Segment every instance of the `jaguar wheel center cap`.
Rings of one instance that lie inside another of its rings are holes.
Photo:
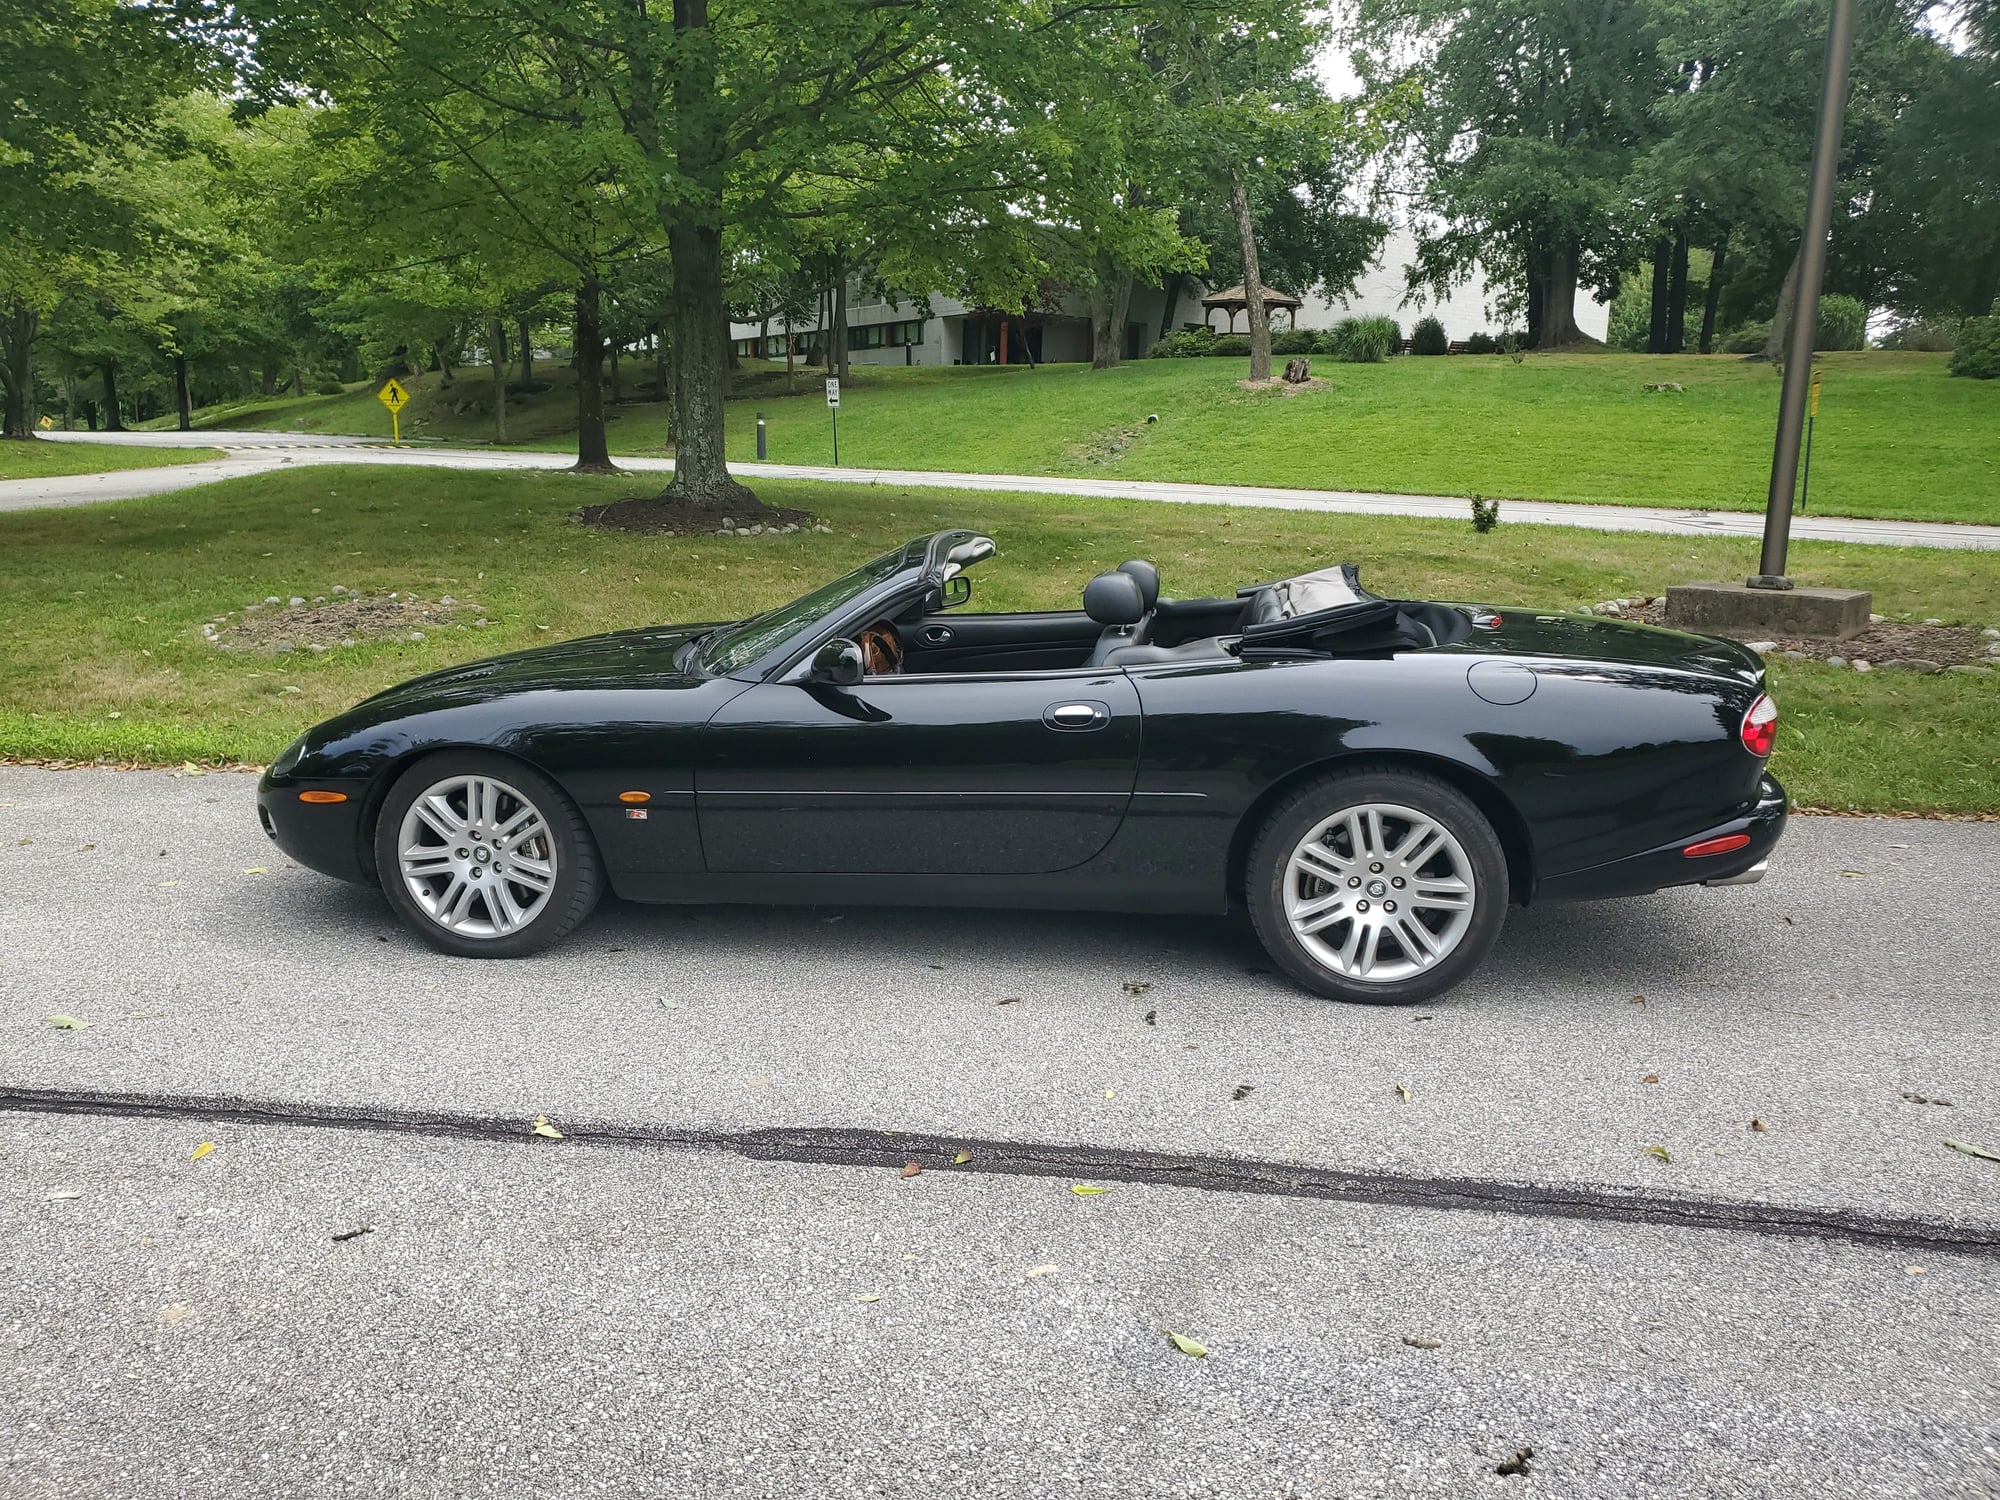
[[[1385,883],[1379,880],[1373,880],[1368,883],[1367,890],[1370,896],[1379,898],[1385,895],[1388,889]]]
[[[489,862],[492,856],[489,849],[483,846],[476,848],[473,852],[473,858],[477,863],[482,864]]]

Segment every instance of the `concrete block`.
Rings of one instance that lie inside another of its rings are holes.
[[[1753,589],[1741,584],[1700,582],[1668,587],[1665,620],[1672,627],[1702,633],[1735,637],[1847,639],[1867,629],[1873,596],[1866,590],[1800,587],[1789,590]]]

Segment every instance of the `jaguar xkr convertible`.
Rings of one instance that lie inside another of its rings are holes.
[[[299,737],[266,772],[258,797],[263,828],[296,861],[338,878],[377,884],[415,933],[453,955],[513,957],[552,945],[586,918],[604,891],[642,902],[852,903],[861,876],[871,902],[1212,914],[1244,909],[1275,962],[1307,989],[1345,1001],[1414,1002],[1461,982],[1494,945],[1508,904],[1630,895],[1675,885],[1755,882],[1786,825],[1786,795],[1765,767],[1777,728],[1759,657],[1739,645],[1590,616],[1376,597],[1347,565],[1244,586],[1232,597],[1169,599],[1153,564],[1136,560],[1089,580],[1076,611],[971,614],[968,569],[995,554],[989,538],[958,529],[920,537],[781,607],[731,623],[634,629],[471,663],[393,687]]]

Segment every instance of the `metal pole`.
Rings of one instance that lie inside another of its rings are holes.
[[[838,406],[832,408],[832,432],[833,454],[833,466],[838,467],[839,463],[838,444]]]
[[[766,460],[767,452],[766,419],[764,413],[760,411],[756,414],[756,449],[757,459],[760,463]]]
[[[1833,195],[1848,88],[1847,75],[1853,28],[1853,0],[1832,0],[1826,61],[1812,161],[1793,322],[1789,331],[1759,573],[1746,581],[1754,588],[1788,589],[1793,586],[1785,572],[1808,389],[1811,380],[1818,305],[1825,266]]]

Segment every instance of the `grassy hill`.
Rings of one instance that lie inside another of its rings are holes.
[[[200,462],[224,456],[220,450],[207,448],[174,448],[95,444],[89,445],[34,439],[26,441],[0,442],[0,481],[59,477],[127,469]]]
[[[1754,510],[1764,506],[1780,381],[1770,368],[1731,356],[1533,355],[1518,366],[1504,357],[1400,358],[1379,366],[1314,361],[1322,383],[1302,389],[1243,390],[1246,360],[1145,360],[1103,373],[1082,367],[857,367],[842,396],[841,459],[848,466],[1065,475]],[[1809,502],[1811,513],[2000,523],[2000,383],[1948,378],[1943,355],[1875,352],[1825,355]],[[754,414],[765,412],[774,462],[830,463],[831,427],[817,371],[801,369],[790,395],[781,369],[753,363],[739,377],[729,412],[729,453],[736,462],[754,458]],[[342,395],[203,412],[202,424],[387,434],[387,417],[368,389]],[[404,435],[458,441],[491,439],[486,382],[466,377],[447,387],[436,375],[415,379]],[[571,372],[542,366],[550,390],[509,411],[509,439],[533,447],[562,447],[574,430]],[[661,452],[668,430],[662,404],[631,400],[613,409],[613,453]],[[1654,383],[1678,383],[1680,391],[1648,392]]]

